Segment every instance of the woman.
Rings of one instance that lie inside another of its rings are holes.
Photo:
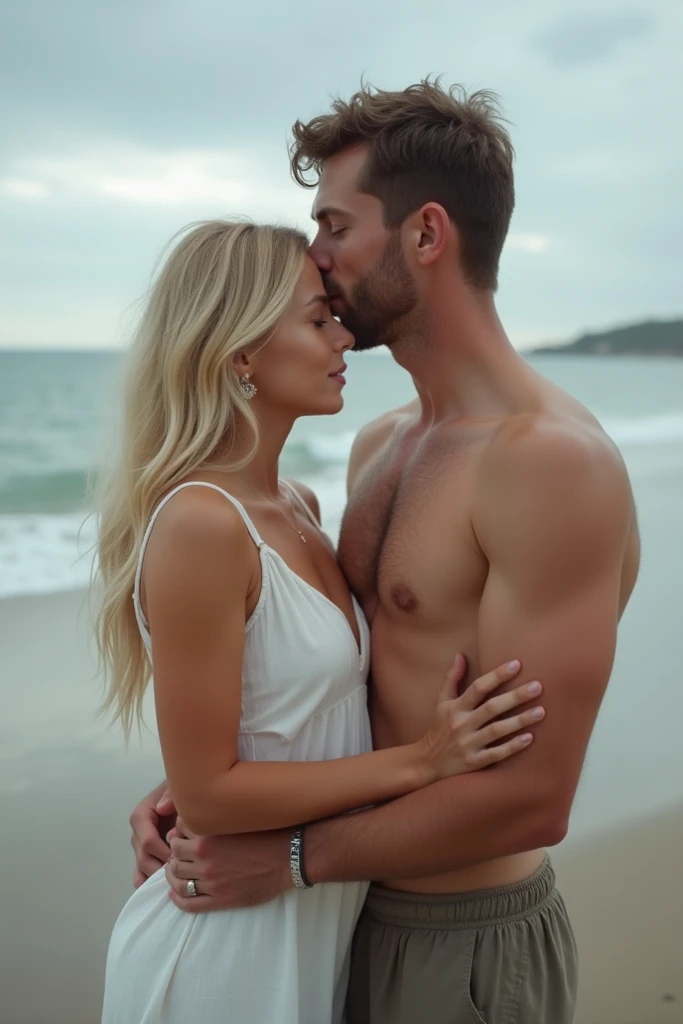
[[[342,407],[344,356],[354,339],[330,314],[319,273],[307,254],[306,238],[293,230],[215,221],[197,226],[175,247],[153,289],[131,358],[122,458],[102,491],[99,553],[103,593],[97,636],[111,679],[106,703],[128,732],[140,709],[153,655],[156,714],[167,777],[179,813],[194,833],[215,834],[293,827],[291,861],[296,889],[261,908],[186,917],[169,901],[163,869],[132,895],[114,927],[108,958],[103,1020],[107,1024],[240,1022],[246,1024],[327,1024],[341,1021],[350,941],[367,886],[335,883],[306,890],[301,828],[305,822],[396,797],[440,779],[494,762],[525,748],[531,736],[513,735],[531,721],[528,712],[508,718],[509,740],[493,749],[486,722],[528,699],[521,691],[491,700],[475,713],[466,713],[476,702],[442,695],[429,733],[418,743],[372,753],[365,687],[369,661],[369,630],[317,522],[317,507],[311,491],[278,481],[278,456],[297,417],[337,413]]]

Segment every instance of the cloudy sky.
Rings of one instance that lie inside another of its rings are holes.
[[[4,7],[0,45],[0,348],[95,348],[125,344],[131,306],[145,290],[154,261],[167,239],[187,221],[238,213],[296,223],[310,231],[310,195],[289,179],[285,144],[292,121],[327,109],[331,95],[352,93],[362,76],[381,87],[400,88],[433,72],[473,89],[486,86],[500,93],[516,147],[517,206],[503,262],[498,306],[512,338],[519,345],[569,337],[584,329],[683,313],[681,257],[682,215],[683,4],[678,0],[636,0],[635,4],[605,0],[491,0],[446,4],[432,0],[351,0],[333,5],[235,0],[24,0]]]

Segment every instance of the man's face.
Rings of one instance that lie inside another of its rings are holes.
[[[400,336],[400,321],[416,307],[418,297],[414,282],[404,261],[399,228],[392,232],[384,225],[382,201],[357,189],[367,157],[367,147],[352,147],[325,162],[313,208],[313,216],[318,224],[318,232],[309,252],[321,272],[326,289],[331,298],[331,310],[354,335],[356,351],[385,344],[390,345]]]

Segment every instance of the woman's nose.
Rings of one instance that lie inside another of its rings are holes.
[[[339,323],[339,339],[336,346],[341,351],[346,351],[352,349],[355,344],[355,338],[353,334]]]

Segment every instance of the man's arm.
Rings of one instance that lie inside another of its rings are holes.
[[[522,662],[524,678],[543,682],[546,719],[528,753],[493,768],[443,782],[375,809],[308,826],[306,838],[306,870],[313,881],[385,879],[428,876],[559,842],[564,836],[588,741],[612,668],[620,606],[622,566],[634,515],[632,497],[626,472],[617,453],[603,440],[587,434],[575,437],[549,425],[497,442],[485,459],[473,527],[490,566],[479,614],[479,671],[486,671],[513,649]]]

